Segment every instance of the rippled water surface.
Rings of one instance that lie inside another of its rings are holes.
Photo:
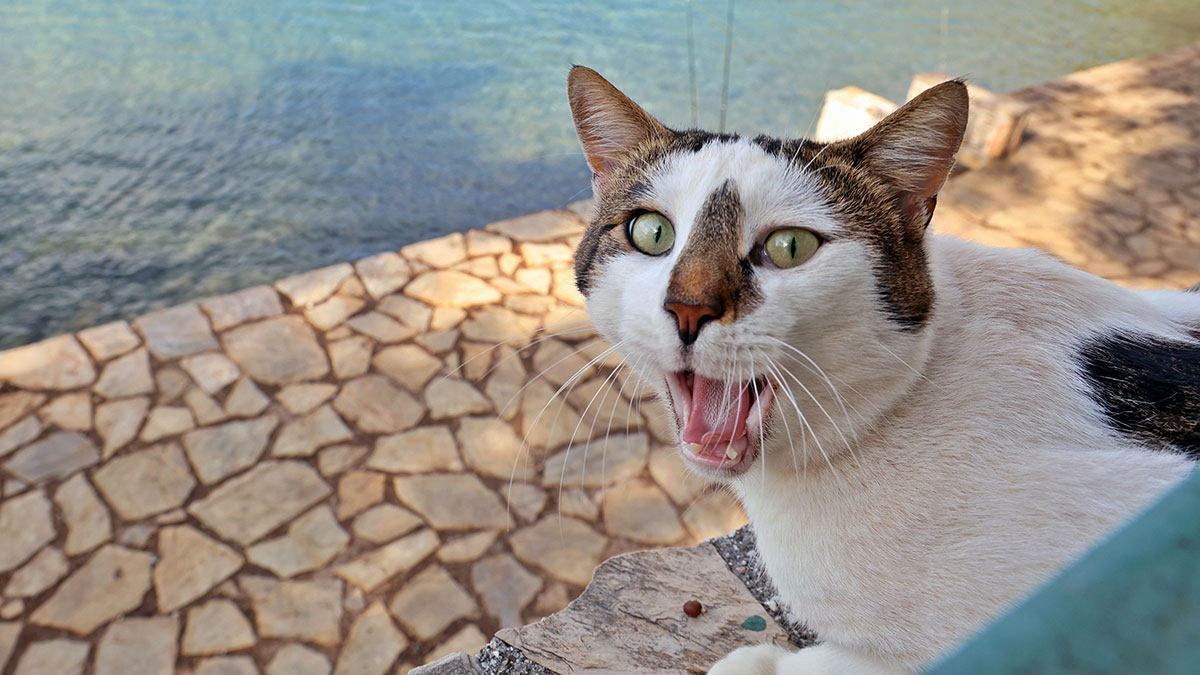
[[[593,65],[670,125],[690,126],[685,2],[423,2],[312,0],[2,0],[0,12],[0,348],[254,284],[443,233],[570,202],[587,194],[587,172],[574,140],[564,97],[564,79],[570,63]],[[1017,88],[1103,62],[1151,53],[1200,38],[1196,0],[996,0],[956,4],[946,13],[941,2],[742,1],[736,8],[728,128],[797,136],[809,132],[825,90],[852,84],[901,100],[913,72],[941,68],[1001,91]],[[700,125],[717,126],[726,1],[694,2]]]

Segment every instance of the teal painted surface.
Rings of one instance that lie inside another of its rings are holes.
[[[1142,515],[933,670],[937,675],[1006,673],[1069,674],[1113,673],[1147,675],[1200,673],[1200,471]]]

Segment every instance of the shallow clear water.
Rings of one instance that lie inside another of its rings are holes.
[[[0,11],[0,348],[242,287],[444,233],[570,202],[587,194],[587,170],[575,144],[563,93],[570,63],[593,65],[671,126],[691,126],[687,72],[686,2],[634,2],[306,0],[3,0]],[[938,68],[1001,91],[1017,88],[1103,62],[1151,53],[1198,39],[1200,19],[1195,0],[996,0],[955,4],[944,17],[942,3],[743,1],[736,7],[728,129],[796,136],[810,131],[825,90],[852,84],[900,100],[913,73]],[[700,126],[717,125],[726,1],[694,2]]]

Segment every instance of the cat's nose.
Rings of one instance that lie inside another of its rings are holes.
[[[724,308],[714,304],[691,304],[673,300],[668,298],[663,307],[668,312],[675,316],[678,324],[679,336],[684,345],[691,345],[698,337],[700,329],[709,321],[720,318],[724,312]]]

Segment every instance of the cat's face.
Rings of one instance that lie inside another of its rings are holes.
[[[924,233],[938,190],[951,166],[966,120],[966,89],[958,82],[935,87],[859,138],[833,144],[672,131],[661,125],[594,72],[577,66],[570,75],[570,95],[575,124],[593,172],[596,213],[576,252],[576,277],[594,323],[641,376],[656,386],[674,416],[681,455],[695,468],[717,479],[741,475],[760,458],[791,458],[771,465],[796,467],[840,451],[886,403],[881,396],[850,393],[860,386],[887,390],[906,378],[895,359],[917,358],[935,298],[924,249]]]

